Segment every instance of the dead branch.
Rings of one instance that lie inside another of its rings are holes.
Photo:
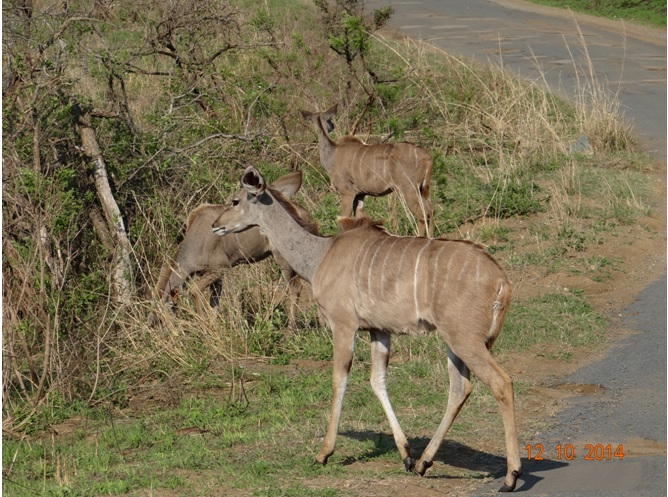
[[[98,144],[95,132],[90,122],[92,111],[85,112],[76,104],[73,108],[77,122],[76,126],[81,138],[84,154],[90,158],[93,168],[93,176],[98,194],[110,231],[115,238],[116,262],[113,271],[112,281],[117,301],[122,304],[129,304],[132,296],[132,280],[131,247],[120,210],[116,202],[110,187],[106,166]],[[98,115],[106,113],[103,111],[97,110]]]

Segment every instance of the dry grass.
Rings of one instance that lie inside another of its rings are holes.
[[[580,83],[580,97],[575,108],[576,124],[572,118],[573,110],[557,98],[533,85],[518,80],[498,66],[480,67],[410,39],[397,41],[376,33],[375,38],[386,64],[400,67],[405,96],[391,111],[395,117],[409,115],[417,109],[429,109],[441,118],[430,122],[430,135],[442,138],[431,141],[430,151],[459,156],[485,184],[501,178],[494,198],[503,197],[507,185],[525,173],[530,164],[537,162],[562,161],[568,147],[582,132],[586,133],[594,153],[614,152],[613,141],[623,148],[632,147],[630,128],[619,118],[617,96],[604,90],[596,80],[591,60],[585,59],[589,71]],[[143,312],[123,327],[127,334],[148,337],[143,340],[178,365],[186,366],[199,351],[225,361],[261,354],[262,345],[250,338],[260,332],[270,333],[282,327],[281,302],[285,301],[285,289],[276,279],[276,273],[268,263],[232,269],[225,279],[220,309],[199,314],[189,300],[179,302],[178,316],[165,316],[165,326],[153,330],[143,323]],[[544,187],[550,199],[548,217],[553,233],[580,232],[585,229],[581,219],[582,199],[580,180],[581,170],[576,160],[567,160],[567,164]],[[319,162],[310,129],[297,119],[293,124],[296,141],[280,145],[283,151],[305,165],[308,179],[300,202],[314,213],[324,195],[332,195]],[[324,86],[318,78],[311,87],[284,85],[286,106],[295,115],[298,108],[323,108],[331,103],[332,93],[345,94],[341,86]],[[372,201],[371,213],[388,219],[387,226],[392,231],[416,232],[417,225],[400,195]],[[359,124],[355,111],[362,104],[362,95],[347,95],[337,117],[337,129],[344,133]],[[457,236],[481,241],[490,223],[479,223]],[[373,134],[372,119],[360,134],[368,141],[383,140],[382,134]],[[292,66],[295,73],[314,73],[307,58]],[[253,66],[252,54],[241,54],[239,71]],[[459,92],[466,92],[459,101],[453,99],[452,80]],[[407,138],[419,142],[418,129],[409,131]],[[235,120],[247,121],[248,114],[238,110]],[[191,204],[183,207],[184,213],[198,202],[191,196]],[[332,69],[325,69],[325,79],[335,80],[327,74]],[[142,341],[128,336],[129,344]],[[156,238],[164,240],[165,227]],[[170,247],[164,244],[163,253],[169,253]],[[488,220],[499,225],[501,219]],[[617,202],[612,193],[609,202]]]
[[[606,82],[601,82],[598,78],[595,67],[590,57],[586,42],[578,24],[574,21],[577,27],[580,41],[580,49],[583,56],[584,69],[579,68],[576,63],[576,58],[572,56],[577,80],[577,95],[576,100],[577,120],[580,128],[588,139],[592,149],[596,152],[612,152],[626,150],[631,150],[637,147],[637,142],[633,135],[633,130],[631,124],[625,121],[618,97],[619,90],[611,90]]]
[[[356,88],[346,88],[347,69],[332,51],[317,27],[313,5],[301,5],[308,19],[283,11],[274,17],[274,42],[258,31],[243,40],[251,49],[236,50],[201,82],[216,114],[205,114],[173,90],[177,73],[159,79],[126,74],[127,99],[139,129],[149,133],[156,121],[168,123],[156,135],[152,150],[131,166],[131,173],[119,172],[118,192],[129,190],[124,205],[132,207],[133,248],[140,296],[130,309],[114,310],[105,294],[88,316],[50,317],[42,311],[63,305],[57,294],[53,300],[44,280],[35,285],[27,284],[41,253],[13,254],[11,245],[2,251],[20,261],[2,289],[6,292],[4,350],[10,359],[3,364],[6,390],[19,391],[19,401],[32,399],[41,364],[46,364],[52,391],[65,391],[65,399],[76,398],[75,384],[89,401],[98,398],[100,390],[114,389],[116,377],[144,378],[159,369],[204,367],[209,361],[234,361],[241,357],[269,357],[277,348],[300,346],[281,342],[285,319],[285,288],[270,262],[232,269],[226,277],[219,311],[199,314],[189,298],[180,300],[176,316],[165,316],[162,328],[149,328],[145,318],[154,305],[147,296],[164,259],[172,255],[188,214],[199,202],[221,202],[237,184],[239,169],[252,163],[275,175],[289,168],[302,168],[306,181],[299,201],[318,218],[325,233],[333,232],[338,203],[319,162],[313,131],[300,119],[298,109],[324,109],[338,100],[337,131],[355,131],[368,142],[384,140],[393,132],[430,150],[439,161],[434,178],[448,186],[431,185],[448,200],[465,189],[462,172],[493,192],[483,199],[466,190],[462,195],[475,211],[452,220],[447,206],[434,198],[436,235],[493,241],[505,219],[494,211],[514,187],[540,176],[551,230],[540,241],[530,233],[517,236],[543,251],[555,233],[578,233],[587,229],[582,220],[584,190],[582,162],[569,154],[569,145],[586,135],[592,155],[634,150],[631,128],[621,119],[617,97],[599,82],[583,41],[585,57],[579,75],[579,97],[574,108],[537,86],[520,81],[497,66],[481,67],[410,39],[397,40],[376,32],[370,59],[388,80],[383,97],[360,65],[355,67]],[[599,192],[603,207],[629,219],[648,208],[632,172],[609,180]],[[367,202],[368,213],[384,220],[391,232],[414,233],[417,225],[399,195]],[[104,105],[108,81],[87,75],[76,88],[96,103]],[[175,71],[172,60],[158,58],[141,66],[144,70]],[[307,298],[303,304],[305,328],[317,327],[317,313]],[[113,127],[100,126],[100,142],[111,149],[117,136]],[[23,328],[19,314],[31,316],[46,332]],[[163,183],[132,183],[148,169]],[[29,415],[19,418],[5,415],[9,427],[20,428]],[[239,20],[250,23],[255,12],[250,9]],[[368,94],[362,87],[376,91],[370,111]],[[87,45],[88,50],[104,46],[99,39]],[[94,373],[80,371],[82,363],[89,364]],[[74,340],[70,328],[85,330]],[[117,158],[117,168],[125,167],[122,156]],[[210,136],[231,134],[242,139]]]

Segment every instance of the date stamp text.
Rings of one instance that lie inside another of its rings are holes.
[[[622,444],[617,445],[609,444],[586,444],[583,450],[578,450],[573,444],[558,444],[551,447],[546,447],[539,443],[531,445],[525,445],[528,460],[539,461],[550,459],[570,461],[577,457],[582,457],[586,461],[621,460],[625,457]]]

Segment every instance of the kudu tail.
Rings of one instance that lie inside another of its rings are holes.
[[[170,264],[166,263],[161,270],[159,277],[154,289],[154,295],[153,295],[156,300],[161,300],[163,297],[164,291],[172,272],[172,267]]]
[[[429,168],[426,173],[425,176],[419,185],[419,190],[420,194],[424,199],[429,200],[430,191],[431,173],[431,168]]]
[[[509,283],[505,278],[501,278],[498,283],[495,298],[492,304],[492,322],[489,330],[486,345],[489,350],[501,332],[512,294],[512,291]]]

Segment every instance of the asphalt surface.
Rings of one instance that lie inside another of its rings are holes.
[[[608,21],[588,16],[577,15],[564,10],[539,7],[526,2],[503,0],[418,0],[414,1],[366,0],[369,7],[392,5],[395,11],[389,24],[411,37],[421,39],[451,54],[478,62],[500,65],[538,84],[546,83],[553,92],[570,99],[575,99],[580,88],[589,80],[589,58],[595,71],[596,81],[618,95],[623,115],[635,124],[636,133],[653,157],[666,162],[666,33],[660,30],[639,27],[618,21]]]
[[[617,21],[607,21],[517,1],[451,0],[391,1],[367,0],[368,8],[391,4],[395,10],[390,25],[410,37],[423,40],[453,55],[483,63],[500,65],[569,99],[577,98],[577,90],[588,77],[590,62],[598,82],[617,94],[624,117],[630,122],[645,148],[666,171],[666,33]],[[657,269],[656,280],[643,291],[629,308],[618,310],[622,318],[621,326],[633,333],[614,344],[606,357],[579,370],[563,382],[596,386],[595,393],[570,399],[569,406],[556,417],[554,429],[535,435],[534,456],[539,443],[544,451],[542,461],[528,460],[528,450],[523,448],[524,476],[520,479],[516,492],[528,495],[583,497],[649,497],[666,496],[666,270],[664,266]],[[474,495],[493,495],[502,484],[501,479],[479,488]]]

